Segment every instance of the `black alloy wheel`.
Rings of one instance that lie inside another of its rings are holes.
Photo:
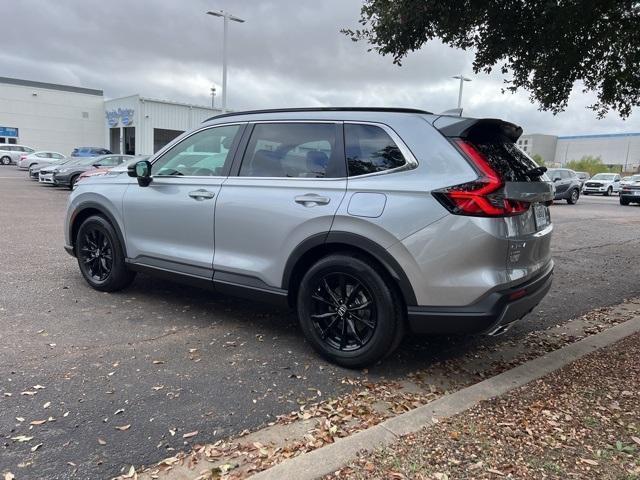
[[[577,188],[574,188],[570,193],[570,195],[568,199],[567,197],[567,202],[572,205],[577,203],[577,202],[579,198],[579,192]]]
[[[321,277],[316,283],[312,296],[311,317],[314,327],[322,340],[331,347],[341,351],[352,351],[362,348],[372,339],[377,323],[375,303],[370,292],[363,284],[354,277],[345,273],[330,273]]]
[[[0,163],[3,165],[10,165],[11,161],[10,157],[6,156],[2,156],[4,157],[0,158]]]
[[[336,364],[349,368],[359,368],[376,363],[395,350],[403,337],[405,329],[405,307],[397,288],[389,277],[377,263],[367,258],[345,253],[335,253],[322,258],[309,268],[300,280],[296,303],[300,325],[309,343],[324,357]]]
[[[125,262],[125,254],[115,229],[107,219],[98,215],[86,218],[79,227],[75,236],[74,249],[81,273],[90,286],[100,291],[111,292],[120,290],[128,286],[135,279],[135,272],[127,269]]]
[[[89,229],[85,229],[82,236],[79,238],[78,251],[79,259],[81,262],[83,273],[97,283],[101,283],[107,280],[113,268],[113,246],[103,229],[98,226]]]

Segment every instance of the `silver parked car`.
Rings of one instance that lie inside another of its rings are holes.
[[[553,200],[553,185],[541,180],[544,171],[514,145],[523,130],[506,121],[437,115],[414,109],[331,108],[258,111],[219,115],[181,136],[148,160],[136,162],[125,172],[94,177],[78,183],[69,199],[65,231],[67,252],[77,257],[80,271],[90,286],[101,291],[118,291],[131,283],[137,270],[162,274],[226,293],[289,304],[296,309],[304,335],[319,353],[342,366],[358,367],[378,361],[397,347],[406,329],[421,333],[500,333],[532,310],[550,289],[553,269],[550,248],[552,226],[547,205]]]
[[[19,159],[17,165],[19,169],[26,170],[33,168],[40,167],[53,164],[65,159],[66,157],[61,153],[50,151],[38,151],[30,154],[22,154]]]
[[[0,144],[0,164],[4,165],[17,164],[21,156],[26,154],[30,154],[35,151],[33,148],[22,145],[12,144]]]
[[[596,194],[601,194],[605,196],[609,196],[613,193],[619,193],[621,186],[621,178],[619,174],[607,173],[598,173],[584,183],[583,190],[583,195]]]

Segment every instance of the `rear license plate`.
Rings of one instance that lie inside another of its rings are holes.
[[[533,208],[536,228],[539,229],[546,227],[549,223],[548,209],[545,205],[539,204],[534,204]]]

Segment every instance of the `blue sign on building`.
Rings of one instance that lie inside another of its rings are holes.
[[[0,137],[18,137],[18,128],[8,127],[4,127],[0,126]]]

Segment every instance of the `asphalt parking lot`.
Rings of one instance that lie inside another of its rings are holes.
[[[0,472],[10,470],[19,478],[104,478],[118,474],[125,465],[150,463],[160,460],[189,441],[210,441],[256,428],[296,408],[300,399],[331,397],[349,387],[341,379],[360,374],[331,366],[314,354],[304,340],[292,312],[239,299],[230,298],[141,275],[128,290],[113,295],[91,290],[80,277],[75,260],[64,252],[62,225],[68,191],[27,181],[25,172],[12,167],[0,167],[0,434]],[[640,244],[640,206],[620,207],[617,196],[607,197],[582,197],[574,207],[560,201],[550,209],[555,228],[553,240],[556,274],[552,290],[536,311],[506,334],[514,338],[562,322],[595,307],[614,304],[640,292],[640,268],[636,266]],[[396,354],[368,372],[371,379],[400,377],[444,356],[455,359],[457,353],[496,341],[487,337],[407,339]],[[22,435],[34,439],[23,442],[13,439]],[[183,434],[198,431],[186,441]]]

